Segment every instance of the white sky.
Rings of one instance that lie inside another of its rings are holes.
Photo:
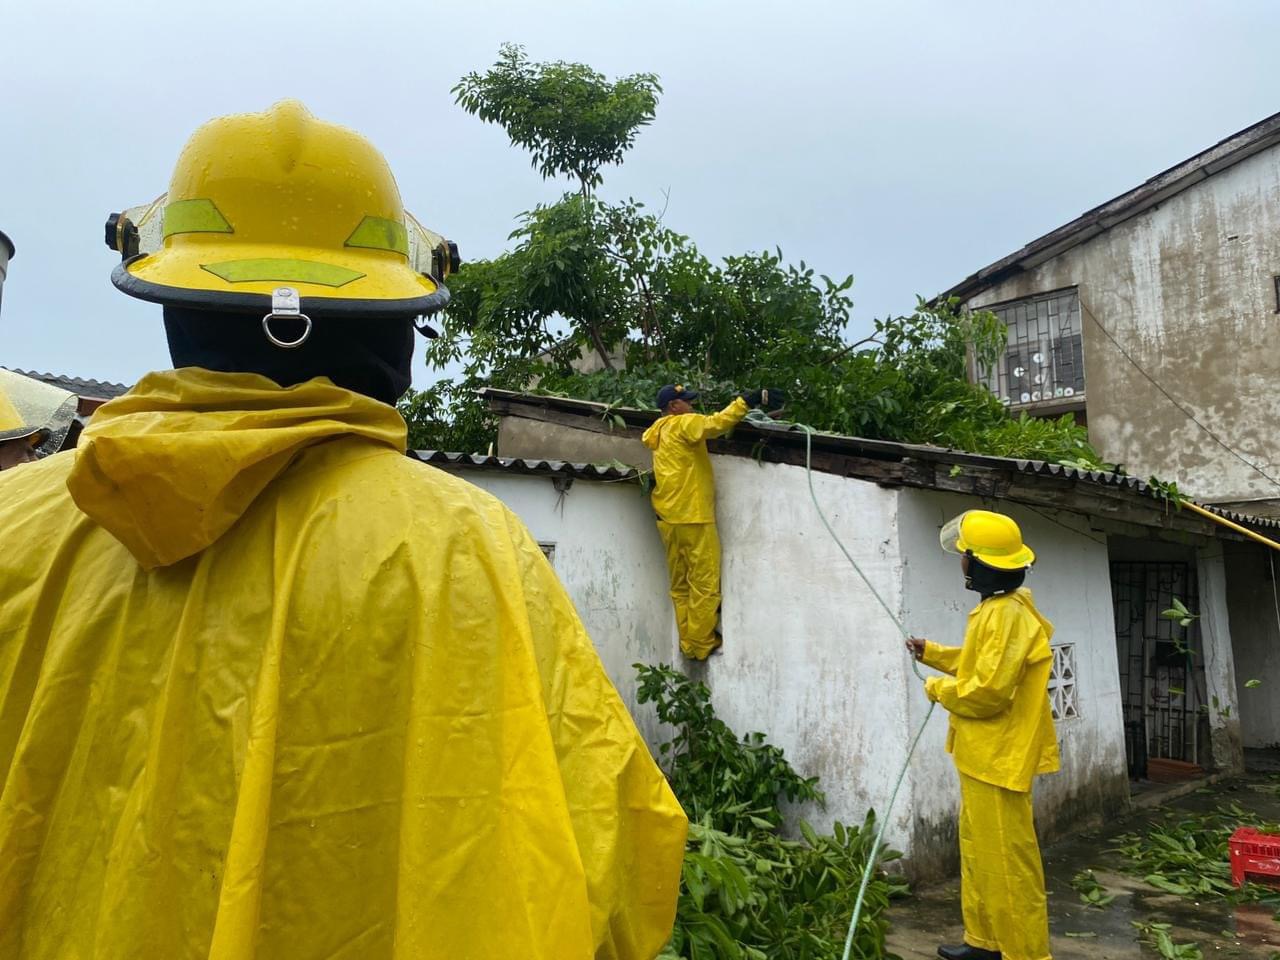
[[[448,91],[463,73],[490,65],[502,41],[523,42],[532,58],[584,61],[607,74],[656,71],[667,92],[624,167],[607,170],[603,196],[662,203],[662,190],[671,191],[666,221],[713,256],[774,247],[835,277],[854,273],[855,331],[866,330],[872,317],[909,310],[917,293],[932,295],[1021,244],[1280,108],[1276,47],[1280,3],[995,3],[907,0],[892,3],[555,0],[541,3],[246,0],[14,3],[0,11],[0,228],[17,244],[0,315],[0,365],[127,382],[168,362],[158,308],[116,293],[108,278],[117,257],[102,242],[105,216],[163,193],[181,144],[200,123],[217,114],[262,109],[282,97],[300,97],[317,116],[358,128],[387,154],[409,210],[460,244],[464,257],[490,257],[503,250],[517,213],[560,193],[561,185],[542,182],[500,129],[463,114]],[[418,386],[436,375],[415,359]]]

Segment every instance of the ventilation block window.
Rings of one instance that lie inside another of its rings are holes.
[[[1074,644],[1060,644],[1052,647],[1053,660],[1048,687],[1053,719],[1057,721],[1079,718],[1079,713],[1076,686],[1076,670]]]

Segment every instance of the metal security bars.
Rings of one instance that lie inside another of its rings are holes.
[[[1110,564],[1122,701],[1131,776],[1145,777],[1147,757],[1174,759],[1209,766],[1209,743],[1202,646],[1198,620],[1185,628],[1159,615],[1177,598],[1192,610],[1198,609],[1198,588],[1194,567],[1182,562],[1115,562]]]
[[[1085,386],[1080,306],[1077,290],[1071,289],[1015,301],[990,308],[1008,327],[1008,345],[1004,355],[992,370],[981,371],[981,381],[1007,406],[1018,407],[1083,398]]]

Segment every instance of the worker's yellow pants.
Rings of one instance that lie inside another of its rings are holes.
[[[961,862],[961,896],[966,942],[972,946],[1000,952],[1004,960],[1050,960],[1046,896],[1042,863],[1033,823],[1032,794],[1007,790],[961,774],[961,807],[959,827]]]
[[[720,588],[720,546],[715,523],[674,524],[659,520],[658,529],[665,548],[670,580],[670,593],[674,608],[681,649],[687,657],[704,660],[720,644],[715,632],[721,599]]]

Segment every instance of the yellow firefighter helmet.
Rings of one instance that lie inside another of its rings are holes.
[[[111,278],[121,291],[147,301],[217,310],[272,310],[281,290],[292,295],[293,308],[338,317],[398,317],[430,315],[449,301],[443,280],[458,264],[456,247],[425,228],[404,210],[398,188],[385,158],[367,139],[352,130],[316,119],[300,102],[286,99],[264,112],[219,117],[201,126],[188,141],[177,162],[167,194],[152,203],[110,216],[106,243],[123,255]]]

